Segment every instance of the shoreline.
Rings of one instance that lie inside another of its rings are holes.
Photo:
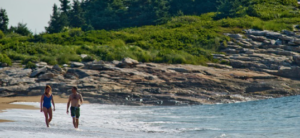
[[[17,104],[12,104],[10,103],[19,102],[40,102],[40,96],[19,96],[15,97],[0,97],[0,113],[5,112],[5,110],[10,109],[34,109],[38,110],[39,108],[33,106]],[[68,98],[63,98],[59,96],[55,95],[54,98],[54,102],[57,103],[67,103]],[[0,119],[0,123],[5,122],[12,122],[14,121],[8,120],[6,120]],[[88,101],[85,101],[85,103],[88,103]]]

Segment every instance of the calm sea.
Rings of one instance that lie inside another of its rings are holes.
[[[80,126],[78,130],[73,128],[71,117],[65,113],[66,109],[66,104],[56,104],[57,109],[54,113],[54,117],[50,128],[46,128],[43,114],[37,110],[28,110],[14,109],[6,110],[6,112],[0,113],[0,119],[14,120],[16,122],[0,123],[0,138],[41,138],[64,138],[85,137],[89,138],[93,137],[108,138],[184,138],[298,138],[300,135],[300,96],[294,96],[292,97],[286,97],[282,98],[231,104],[207,105],[174,107],[155,107],[121,106],[94,104],[84,104],[81,108]],[[19,104],[31,105],[39,107],[39,103],[14,103]]]

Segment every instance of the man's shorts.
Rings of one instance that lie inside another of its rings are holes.
[[[80,108],[78,107],[72,107],[70,108],[71,112],[71,116],[74,118],[76,115],[77,120],[80,116]]]

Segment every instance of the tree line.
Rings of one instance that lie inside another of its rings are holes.
[[[17,26],[11,26],[9,29],[8,26],[9,18],[8,18],[6,10],[2,8],[0,8],[0,30],[5,33],[13,33],[11,32],[26,36],[32,34],[32,32],[27,28],[27,24],[25,23],[23,23],[19,22]]]
[[[260,13],[255,13],[256,9],[261,9],[254,6],[257,4],[274,4],[268,7],[278,4],[285,5],[297,5],[297,0],[81,0],[83,1],[76,0],[70,1],[72,0],[60,0],[60,5],[53,4],[52,12],[48,26],[45,27],[46,33],[58,33],[69,28],[80,28],[84,31],[95,30],[99,30],[103,29],[108,30],[132,27],[137,27],[147,25],[156,25],[165,23],[171,19],[172,17],[186,15],[199,15],[210,12],[217,12],[215,19],[220,19],[229,17],[232,18],[247,15],[260,17]],[[32,34],[27,27],[25,23],[19,23],[18,26],[8,28],[8,18],[5,9],[0,9],[0,29],[4,32],[14,32],[23,35],[27,35]]]
[[[107,30],[148,25],[155,25],[164,23],[174,16],[185,15],[199,15],[202,13],[216,11],[216,0],[148,0],[87,0],[83,1],[73,0],[73,4],[70,4],[70,0],[60,0],[60,8],[55,3],[53,6],[53,10],[49,24],[46,28],[46,33],[57,33],[61,31],[66,26],[74,28],[81,28],[85,31],[90,30],[98,30],[105,29]]]

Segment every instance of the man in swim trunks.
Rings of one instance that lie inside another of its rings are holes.
[[[71,116],[73,119],[73,124],[75,128],[78,128],[79,123],[80,111],[80,106],[82,105],[83,101],[82,95],[78,93],[77,92],[77,87],[72,87],[72,93],[69,97],[69,99],[67,105],[67,115],[69,112],[69,107],[71,102],[71,109],[70,107],[71,112]]]

